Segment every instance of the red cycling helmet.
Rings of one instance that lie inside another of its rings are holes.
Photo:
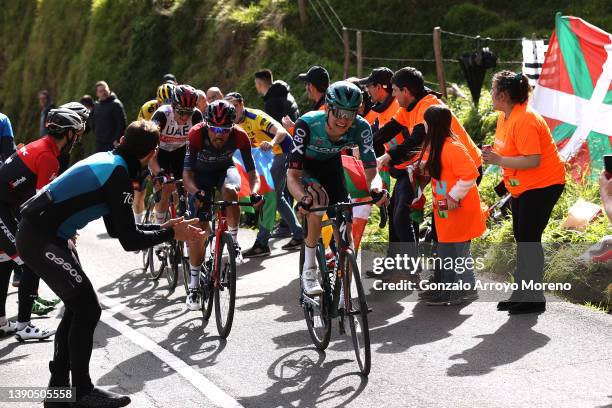
[[[196,89],[191,86],[187,85],[180,85],[174,88],[172,99],[172,104],[173,106],[187,109],[191,109],[195,108],[197,101],[197,94]]]
[[[208,105],[206,112],[206,120],[209,126],[226,128],[230,128],[234,123],[236,116],[236,112],[235,108],[232,104],[225,100],[216,100]]]

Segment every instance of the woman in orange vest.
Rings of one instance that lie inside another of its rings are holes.
[[[445,105],[432,105],[424,113],[426,131],[419,165],[431,178],[433,201],[433,210],[438,238],[438,255],[436,261],[436,267],[440,272],[441,283],[461,283],[463,286],[455,289],[434,291],[427,297],[429,305],[443,305],[458,304],[468,300],[474,300],[477,296],[475,288],[474,263],[470,253],[470,244],[472,239],[480,237],[486,228],[476,181],[479,176],[478,168],[463,144],[451,131],[452,112]],[[424,155],[428,156],[423,166]]]
[[[499,165],[503,170],[504,187],[512,194],[511,206],[512,210],[514,237],[517,243],[517,263],[514,276],[519,291],[514,291],[509,300],[498,303],[498,310],[508,310],[510,314],[537,313],[545,311],[545,298],[542,290],[532,289],[531,283],[541,283],[543,278],[544,254],[541,243],[542,234],[548,223],[552,211],[564,190],[565,178],[565,168],[557,149],[548,126],[542,117],[528,106],[529,86],[527,77],[521,73],[516,74],[509,71],[501,71],[494,75],[492,85],[493,108],[500,112],[497,124],[494,148],[483,151],[484,163]]]

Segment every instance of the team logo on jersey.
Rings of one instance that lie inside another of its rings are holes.
[[[18,179],[14,181],[9,183],[13,189],[14,188],[15,188],[26,181],[27,180],[25,176],[23,176]]]

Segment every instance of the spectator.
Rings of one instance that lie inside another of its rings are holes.
[[[15,152],[16,149],[14,141],[14,136],[10,120],[7,116],[0,112],[0,165]]]
[[[176,78],[174,74],[168,73],[169,74],[165,74],[162,79],[162,84],[164,83],[168,83],[174,85],[178,85],[177,79]]]
[[[391,120],[400,107],[397,98],[393,97],[391,79],[394,73],[388,68],[384,67],[380,67],[372,70],[371,74],[367,77],[360,80],[360,84],[365,85],[369,95],[373,104],[370,110],[364,118],[369,122],[372,127],[372,131],[375,132]],[[379,144],[375,149],[377,148],[377,156],[383,155],[384,151]]]
[[[200,112],[206,112],[206,109],[208,105],[208,101],[206,95],[206,93],[202,90],[199,89],[196,91],[197,95],[197,102],[196,106]]]
[[[492,150],[484,150],[483,157],[485,163],[499,165],[503,170],[503,179],[505,187],[512,195],[511,203],[514,237],[517,244],[517,263],[514,275],[515,281],[519,286],[519,290],[514,292],[508,301],[498,302],[498,310],[508,310],[510,314],[537,313],[545,311],[545,300],[543,291],[523,290],[523,282],[541,283],[543,278],[544,254],[541,243],[542,234],[548,223],[552,210],[563,192],[565,183],[565,169],[548,126],[542,117],[527,105],[530,89],[527,77],[521,73],[516,74],[509,71],[500,71],[493,76],[491,95],[494,109],[500,112],[497,124],[495,142]]]
[[[221,100],[224,96],[220,89],[217,87],[211,87],[207,90],[206,95],[207,101],[209,104],[217,100]]]
[[[81,97],[81,98],[79,102],[85,106],[92,113],[95,106],[95,104],[94,100],[90,95],[86,94]],[[88,133],[91,129],[91,115],[87,120],[86,124],[86,128],[85,133]]]
[[[96,141],[96,152],[109,151],[119,144],[119,141],[126,127],[126,116],[124,108],[121,102],[114,93],[112,93],[108,85],[105,81],[100,81],[96,83],[96,93],[98,100],[95,104],[91,121]]]
[[[600,195],[603,206],[609,220],[612,222],[612,174],[608,173],[605,170],[601,175],[599,180],[600,188]]]
[[[477,295],[473,287],[475,280],[473,268],[467,260],[471,259],[470,248],[471,240],[481,236],[486,229],[485,218],[482,212],[480,199],[476,183],[479,173],[476,165],[461,142],[451,131],[452,112],[445,105],[432,105],[424,113],[425,134],[421,159],[427,154],[423,168],[431,178],[433,210],[439,240],[438,249],[438,258],[444,261],[440,266],[440,280],[445,283],[455,283],[459,281],[471,285],[471,290],[464,292],[455,290],[451,291],[433,291],[427,297],[429,305],[442,305],[459,304],[466,300],[474,300]],[[454,262],[447,262],[450,258]]]
[[[308,95],[308,99],[313,102],[311,110],[319,110],[324,108],[325,102],[325,92],[329,86],[330,80],[329,74],[325,68],[318,66],[313,66],[305,73],[299,74],[298,79],[299,79],[305,82],[306,91]]]
[[[46,135],[47,133],[45,126],[47,115],[50,110],[56,108],[51,98],[49,91],[45,90],[41,90],[38,94],[39,104],[41,109],[40,118],[40,127],[39,136],[42,137]]]
[[[298,106],[293,96],[290,92],[289,85],[282,80],[273,81],[273,76],[271,70],[266,69],[255,72],[255,86],[258,93],[263,96],[264,102],[264,111],[275,120],[280,123],[283,117],[287,116],[294,122],[299,116],[299,111]]]

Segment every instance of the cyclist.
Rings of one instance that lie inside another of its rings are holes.
[[[96,219],[103,217],[109,236],[118,238],[125,251],[143,249],[172,239],[183,240],[194,240],[203,232],[192,226],[193,222],[175,219],[160,225],[135,225],[131,207],[133,195],[131,179],[137,178],[146,167],[149,160],[155,156],[159,140],[159,128],[150,122],[138,121],[129,125],[117,148],[112,151],[97,153],[77,163],[41,190],[21,207],[23,217],[19,225],[16,241],[23,261],[36,272],[63,301],[66,308],[55,337],[54,357],[49,366],[51,373],[49,387],[63,387],[70,386],[69,374],[72,373],[72,385],[76,391],[76,406],[89,407],[120,407],[129,404],[130,398],[94,388],[89,373],[89,364],[93,343],[93,334],[101,313],[101,309],[92,285],[81,266],[74,245],[69,242],[77,231]]]
[[[171,83],[163,83],[157,88],[156,99],[146,102],[141,108],[138,114],[137,120],[151,120],[154,113],[160,106],[171,104],[175,85]],[[141,182],[136,182],[134,185],[134,197],[133,210],[136,223],[142,223],[145,211],[144,207],[145,191],[146,185],[144,177]]]
[[[296,121],[293,139],[294,147],[289,159],[288,182],[289,190],[298,203],[300,213],[307,217],[308,226],[302,279],[305,293],[311,295],[323,293],[317,275],[316,246],[321,234],[322,213],[309,213],[308,208],[349,201],[341,158],[341,150],[350,146],[358,146],[362,162],[363,161],[368,189],[373,197],[378,197],[381,192],[372,141],[372,132],[369,124],[356,113],[361,103],[362,97],[360,89],[350,82],[340,81],[334,83],[327,89],[325,99],[328,107],[327,111],[316,111],[305,114]],[[347,236],[351,236],[350,218],[347,222]],[[377,205],[383,205],[387,198],[384,193]],[[336,242],[340,242],[336,230]],[[334,212],[330,211],[329,216],[334,217]]]
[[[266,226],[262,215],[270,213],[275,214],[277,209],[283,219],[288,225],[292,234],[292,239],[282,247],[283,251],[299,248],[303,241],[303,231],[290,205],[284,197],[284,192],[286,181],[286,168],[287,154],[292,148],[292,140],[288,133],[282,126],[263,111],[245,107],[243,97],[238,92],[230,92],[224,98],[235,107],[237,116],[236,123],[247,132],[252,146],[265,151],[273,150],[274,156],[271,172],[276,194],[276,201],[267,199],[261,212],[258,234],[252,248],[244,252],[244,258],[270,255],[271,251],[268,244],[272,226]]]
[[[161,105],[151,119],[160,126],[160,143],[158,157],[151,159],[150,168],[154,176],[159,176],[162,172],[166,175],[178,179],[182,177],[188,133],[195,124],[202,122],[202,113],[196,108],[197,96],[196,89],[188,85],[179,85],[173,91],[171,105]],[[165,215],[168,208],[170,194],[173,192],[174,185],[163,185],[161,189],[161,197],[155,208],[155,218],[157,224],[162,224],[165,220]]]
[[[38,313],[40,308],[49,311],[53,308],[35,304],[40,279],[20,258],[15,241],[18,221],[17,217],[19,206],[50,182],[56,177],[59,169],[58,157],[64,153],[68,154],[85,129],[85,123],[82,117],[75,111],[65,108],[52,109],[47,116],[45,125],[48,132],[46,136],[19,149],[0,166],[0,231],[0,331],[5,333],[16,332],[16,337],[21,340],[36,339],[45,339],[54,334],[56,330],[47,330],[36,327],[30,323],[31,314],[33,310]],[[18,264],[23,272],[18,290],[18,323],[6,321],[5,306],[10,272]]]
[[[212,201],[215,188],[221,192],[223,200],[232,201],[238,200],[238,193],[241,183],[241,177],[233,162],[234,151],[239,150],[248,176],[251,193],[251,202],[257,206],[262,205],[261,196],[257,194],[259,187],[259,179],[254,165],[249,138],[245,131],[234,123],[236,111],[233,105],[224,100],[217,100],[208,105],[206,113],[206,121],[193,127],[189,133],[189,140],[183,175],[184,188],[193,195],[192,206],[200,205],[199,213],[202,220],[199,226],[205,231],[206,236],[189,248],[190,273],[191,277],[189,284],[190,292],[187,296],[186,307],[190,310],[198,310],[202,307],[198,289],[200,285],[199,278],[200,268],[203,261],[206,238],[211,232],[209,222],[212,215],[210,209],[204,203]],[[238,206],[229,206],[227,210],[227,218],[228,230],[234,241],[237,257],[241,254],[237,241],[238,226],[240,213]]]
[[[16,149],[15,145],[13,132],[10,120],[8,117],[0,112],[0,165],[9,157],[14,153]]]

